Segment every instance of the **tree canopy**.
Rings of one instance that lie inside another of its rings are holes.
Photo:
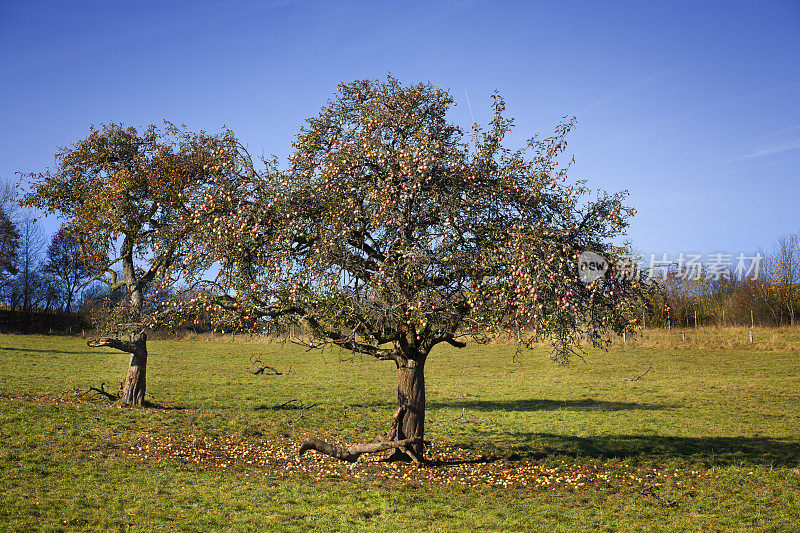
[[[208,286],[221,310],[235,311],[257,329],[260,317],[295,317],[304,321],[315,340],[386,359],[399,360],[428,352],[435,344],[522,330],[525,341],[548,339],[554,344],[556,357],[564,361],[584,337],[601,345],[609,332],[621,333],[634,322],[629,303],[635,292],[635,279],[612,274],[586,285],[578,278],[578,255],[585,250],[597,252],[613,262],[620,252],[612,241],[622,233],[634,211],[623,204],[625,194],[596,193],[593,199],[583,182],[567,182],[568,166],[560,161],[575,120],[561,122],[552,136],[531,138],[517,151],[504,146],[503,141],[513,126],[500,96],[493,97],[494,117],[487,129],[476,128],[470,139],[446,117],[455,102],[445,90],[425,84],[406,87],[390,77],[385,81],[363,80],[339,86],[338,94],[298,134],[288,170],[279,170],[272,161],[264,172],[256,172],[247,153],[238,153],[237,172],[216,183],[196,217],[207,238],[199,240],[198,261],[220,262],[219,276]]]
[[[461,348],[469,337],[483,342],[488,336],[517,333],[523,345],[546,339],[553,344],[555,358],[565,362],[586,338],[597,346],[608,342],[608,334],[628,331],[635,322],[632,305],[639,292],[638,281],[615,270],[587,284],[581,281],[578,264],[581,252],[597,252],[619,269],[619,249],[612,243],[624,230],[633,211],[624,204],[625,194],[592,193],[581,181],[568,181],[569,162],[562,161],[574,120],[566,118],[549,137],[532,136],[523,147],[511,150],[503,141],[514,125],[499,94],[493,97],[494,117],[485,129],[476,126],[469,137],[446,116],[455,103],[446,90],[427,84],[404,86],[390,76],[386,81],[363,80],[339,85],[337,93],[298,133],[288,169],[280,169],[273,159],[260,172],[246,151],[238,149],[227,166],[231,170],[213,184],[193,218],[194,235],[184,274],[195,282],[193,298],[180,304],[194,314],[201,312],[213,319],[259,330],[270,320],[297,320],[305,324],[311,346],[333,345],[395,363],[399,372],[398,407],[383,441],[345,450],[311,438],[303,447],[352,461],[364,452],[393,446],[419,461],[423,450],[425,395],[423,366],[433,346],[445,342]],[[213,266],[217,276],[203,282],[194,277]]]
[[[425,403],[424,364],[431,350],[441,342],[462,348],[470,338],[480,342],[497,335],[515,335],[523,346],[545,340],[552,344],[555,359],[566,362],[585,340],[602,347],[613,333],[623,333],[634,326],[633,307],[642,290],[637,277],[625,275],[614,240],[623,233],[634,211],[624,203],[625,193],[594,192],[568,176],[567,137],[576,122],[566,117],[549,137],[532,136],[521,148],[509,148],[506,137],[514,126],[499,95],[493,95],[493,118],[485,128],[475,125],[469,136],[447,116],[456,103],[446,90],[425,83],[406,86],[391,78],[339,84],[337,93],[297,134],[287,169],[272,159],[260,167],[228,130],[218,135],[191,133],[168,123],[163,131],[153,125],[142,132],[114,124],[91,130],[87,138],[56,153],[57,170],[27,175],[34,183],[24,203],[63,217],[65,230],[78,241],[90,278],[129,291],[128,320],[186,316],[239,328],[264,329],[273,321],[305,324],[306,342],[313,347],[336,346],[394,362],[398,372],[398,406],[388,430],[378,441],[344,449],[311,437],[301,446],[350,461],[365,453],[388,449],[419,462],[423,458]],[[122,397],[129,403],[143,403],[147,353],[145,333],[131,330],[130,340],[103,338],[89,342],[93,346],[110,346],[133,354]],[[157,309],[143,305],[145,295],[180,279],[184,295]],[[613,266],[595,279],[582,278],[578,260],[589,251]]]
[[[31,190],[24,197],[24,204],[58,216],[64,221],[63,231],[75,238],[81,249],[81,260],[90,274],[87,282],[98,281],[107,284],[110,290],[125,288],[128,296],[126,305],[113,309],[111,322],[122,322],[122,331],[129,333],[129,340],[103,338],[90,342],[91,346],[110,346],[133,354],[122,397],[128,403],[143,404],[145,391],[146,341],[142,322],[153,322],[155,306],[146,306],[145,297],[174,282],[171,269],[186,251],[185,240],[194,231],[190,223],[199,203],[205,196],[205,191],[224,170],[235,142],[229,130],[216,135],[190,132],[166,122],[163,129],[151,126],[142,131],[117,124],[102,125],[99,129],[92,128],[86,138],[56,151],[56,170],[25,175],[31,182]]]
[[[108,284],[111,289],[127,287],[134,307],[140,308],[145,287],[167,271],[181,252],[182,241],[191,230],[187,223],[196,207],[196,199],[214,178],[226,159],[227,145],[233,140],[230,131],[217,135],[189,132],[166,122],[164,130],[152,125],[140,133],[134,128],[116,124],[102,125],[99,129],[91,128],[88,137],[56,151],[56,170],[24,175],[32,182],[31,190],[24,198],[24,203],[48,214],[57,214],[64,222],[64,230],[75,238],[80,245],[84,260],[94,279]]]

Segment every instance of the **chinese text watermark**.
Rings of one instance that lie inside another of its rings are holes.
[[[614,275],[618,277],[639,277],[643,272],[651,279],[665,281],[669,278],[687,280],[758,280],[762,258],[761,254],[749,255],[743,253],[735,254],[720,252],[705,254],[680,252],[677,256],[670,257],[667,253],[658,254],[654,253],[646,254],[625,254],[620,257],[620,262]]]

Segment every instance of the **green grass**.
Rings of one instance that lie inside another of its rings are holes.
[[[396,374],[391,364],[333,351],[307,353],[294,345],[190,341],[150,341],[147,388],[158,408],[136,409],[78,396],[72,390],[102,383],[112,391],[124,375],[128,358],[110,350],[90,350],[81,338],[7,335],[0,338],[0,528],[11,530],[311,530],[564,530],[756,530],[797,531],[800,517],[800,355],[797,351],[702,348],[629,343],[562,368],[551,363],[545,350],[513,358],[513,349],[500,345],[436,349],[426,364],[428,406],[426,436],[432,443],[429,456],[445,461],[440,467],[380,463],[375,456],[351,466],[313,453],[297,459],[298,440],[309,434],[340,442],[367,442],[386,428],[394,408]],[[280,376],[251,375],[248,357],[259,352],[264,363],[292,373]]]

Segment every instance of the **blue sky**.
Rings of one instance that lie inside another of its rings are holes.
[[[253,152],[287,156],[292,138],[306,117],[316,114],[341,81],[393,75],[405,83],[428,81],[449,89],[459,103],[451,119],[465,125],[489,119],[489,94],[499,89],[517,126],[510,142],[518,144],[535,132],[549,133],[563,115],[576,115],[579,122],[568,147],[577,160],[571,176],[608,191],[627,189],[638,214],[628,234],[637,249],[647,252],[750,252],[769,247],[779,235],[800,230],[800,2],[488,2],[258,2],[41,2],[0,0],[0,178],[17,179],[16,172],[42,170],[53,163],[54,150],[87,135],[90,125],[112,121],[141,126],[167,120],[210,131],[231,127]]]

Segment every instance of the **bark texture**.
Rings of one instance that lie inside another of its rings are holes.
[[[131,335],[130,341],[125,341],[113,338],[101,338],[90,341],[86,344],[91,347],[109,347],[132,354],[128,370],[123,386],[121,398],[126,404],[140,406],[145,405],[147,352],[146,343],[147,335],[143,332]]]
[[[139,406],[144,405],[145,401],[144,399],[146,391],[146,373],[147,353],[145,350],[143,354],[132,354],[130,363],[125,380],[123,385],[122,398],[126,404]]]
[[[356,444],[350,446],[346,448],[328,443],[314,437],[308,437],[303,439],[299,452],[300,457],[308,450],[314,450],[338,459],[349,462],[356,462],[361,455],[365,453],[372,453],[386,450],[394,448],[402,448],[413,445],[417,439],[408,439],[400,441],[387,441],[383,440],[370,443]]]
[[[398,404],[398,410],[392,423],[396,425],[397,431],[392,440],[400,440],[413,439],[417,441],[408,448],[421,458],[424,453],[424,426],[426,402],[425,393],[424,368],[424,358],[410,359],[398,367],[398,388],[397,392]],[[390,431],[390,438],[392,433],[393,427]]]
[[[426,403],[424,373],[425,354],[412,351],[409,357],[399,357],[395,359],[398,369],[398,386],[397,390],[398,406],[392,418],[389,430],[370,443],[357,444],[347,447],[334,445],[313,437],[303,438],[299,452],[300,456],[309,450],[313,450],[344,461],[356,462],[362,454],[395,449],[389,460],[411,460],[419,465],[425,463],[424,454],[424,424]]]

